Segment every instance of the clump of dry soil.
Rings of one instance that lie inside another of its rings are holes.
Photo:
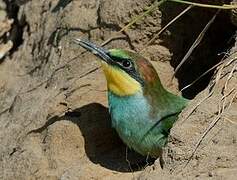
[[[164,166],[161,170],[159,160],[145,168],[144,159],[130,150],[126,159],[126,148],[111,127],[107,106],[106,83],[95,57],[85,52],[81,48],[70,42],[72,37],[80,37],[87,38],[99,44],[112,36],[133,17],[143,12],[145,7],[151,4],[151,0],[104,0],[56,1],[16,1],[6,4],[5,11],[10,19],[13,18],[15,33],[10,30],[15,46],[1,62],[0,69],[0,179],[137,179],[176,179],[210,178],[221,179],[234,178],[237,171],[237,147],[236,143],[237,135],[236,67],[236,47],[234,37],[235,29],[230,20],[230,14],[226,12],[221,12],[205,36],[204,40],[193,53],[189,60],[178,73],[174,82],[170,83],[175,68],[202,29],[214,14],[214,10],[195,8],[175,23],[152,44],[145,48],[142,54],[151,60],[158,72],[164,85],[171,91],[178,94],[180,89],[190,83],[211,67],[218,63],[224,57],[218,53],[224,53],[233,46],[228,56],[220,66],[191,87],[182,93],[186,98],[193,99],[181,115],[180,119],[172,130],[170,139],[163,155]],[[109,43],[106,47],[110,48],[117,47],[140,51],[149,40],[168,22],[185,7],[168,3],[122,34],[120,38]],[[195,146],[211,123],[215,125],[201,141],[199,146]],[[11,39],[4,31],[4,41]],[[128,165],[127,158],[132,166]]]

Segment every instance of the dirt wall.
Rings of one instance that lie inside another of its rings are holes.
[[[107,106],[106,83],[95,57],[71,42],[71,38],[76,37],[88,38],[99,44],[111,37],[134,17],[143,12],[152,2],[148,0],[140,0],[136,1],[128,0],[91,0],[65,1],[16,1],[9,3],[3,3],[7,6],[4,10],[8,15],[9,19],[14,19],[12,26],[8,29],[10,36],[2,36],[1,43],[11,39],[14,45],[1,61],[0,70],[0,179],[128,179],[137,178],[141,179],[174,178],[206,178],[215,177],[220,179],[225,177],[232,178],[236,173],[236,98],[236,89],[232,90],[236,85],[236,70],[232,71],[236,64],[236,59],[221,69],[221,66],[182,94],[186,97],[193,99],[190,105],[182,114],[180,119],[172,130],[170,141],[164,152],[164,167],[162,171],[158,159],[154,165],[146,167],[140,164],[144,159],[133,152],[128,151],[128,158],[131,168],[126,158],[126,148],[111,127]],[[180,5],[168,4],[153,12],[142,21],[137,23],[115,40],[105,46],[111,48],[117,47],[131,49],[139,52],[151,60],[157,70],[163,84],[171,91],[178,94],[179,90],[191,82],[206,70],[220,61],[223,56],[215,56],[233,46],[235,27],[231,24],[229,14],[223,11],[208,33],[204,41],[191,57],[189,63],[185,64],[171,84],[171,78],[175,68],[206,23],[212,16],[214,11],[195,8],[173,25],[153,43],[140,52],[148,41],[168,22],[185,7]],[[220,106],[227,105],[232,102],[223,113],[213,129],[207,135],[200,144],[187,166],[183,167],[190,158],[197,143],[211,122],[218,116]],[[213,90],[213,94],[193,110],[196,105]],[[232,48],[233,55],[224,61],[227,62],[234,58],[236,49]]]

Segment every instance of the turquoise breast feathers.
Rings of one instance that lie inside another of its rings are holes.
[[[111,116],[112,121],[112,125],[116,130],[121,138],[124,142],[126,144],[131,148],[143,155],[150,155],[154,157],[158,157],[161,152],[161,148],[166,144],[167,138],[168,133],[165,132],[165,128],[163,122],[158,122],[158,120],[162,118],[158,116],[158,113],[156,117],[151,118],[150,113],[150,105],[144,97],[142,93],[138,93],[132,96],[120,97],[116,95],[111,92],[108,93],[109,105],[109,109]],[[170,117],[172,124],[175,119]],[[167,118],[166,121],[167,124]]]

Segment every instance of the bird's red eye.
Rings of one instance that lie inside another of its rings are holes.
[[[128,68],[131,66],[131,62],[128,60],[124,60],[122,63],[123,67]]]

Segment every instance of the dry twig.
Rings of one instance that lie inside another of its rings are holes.
[[[145,44],[145,47],[140,51],[144,51],[146,47],[150,44],[156,39],[158,38],[160,34],[164,32],[168,27],[176,21],[183,15],[187,12],[193,7],[195,6],[192,5],[190,5],[186,8],[179,14],[174,18],[166,25],[160,30],[159,31],[152,39]]]
[[[236,90],[236,88],[232,88],[229,92],[226,92],[228,88],[227,89],[228,83],[233,76],[233,72],[235,71],[236,67],[236,65],[234,65],[234,66],[229,73],[230,73],[229,76],[228,76],[224,86],[223,96],[221,97],[221,101],[219,101],[223,103],[220,103],[218,113],[216,117],[214,119],[209,125],[204,132],[195,145],[194,149],[191,154],[191,155],[188,160],[184,167],[186,167],[192,159],[198,148],[199,147],[206,136],[215,126],[219,121],[221,119],[222,115],[231,105],[235,98],[237,94],[237,92],[235,93],[229,102],[229,104],[228,106],[226,105],[227,97],[231,94]],[[222,73],[223,72],[223,68],[226,67],[226,64],[229,64],[234,60],[232,59],[229,61],[221,67],[217,76],[216,80],[219,81]],[[214,92],[214,90],[211,91]]]
[[[217,11],[211,19],[204,28],[198,36],[197,38],[192,45],[184,57],[176,68],[173,76],[171,77],[174,78],[174,77],[177,72],[181,67],[187,60],[190,56],[194,49],[199,45],[208,29],[209,29],[210,26],[214,21],[216,17],[220,11],[221,10],[217,10]]]

